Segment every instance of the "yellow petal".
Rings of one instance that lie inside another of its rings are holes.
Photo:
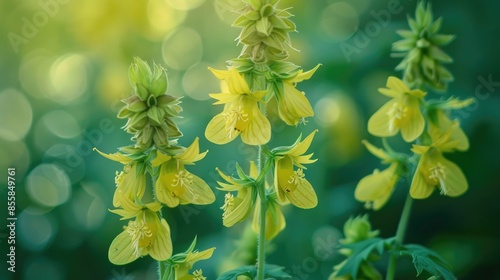
[[[378,91],[382,94],[389,97],[394,98],[398,97],[400,94],[401,93],[393,89],[387,88],[379,88]]]
[[[172,253],[172,243],[170,235],[170,229],[166,221],[162,218],[158,225],[158,230],[150,246],[147,247],[149,255],[154,259],[158,261],[164,261],[171,257]]]
[[[303,71],[302,69],[298,71],[298,75],[293,78],[291,82],[298,83],[298,82],[302,82],[303,80],[307,80],[311,78],[316,71],[321,65],[322,64],[319,64],[312,69],[308,71],[304,72]]]
[[[446,174],[444,180],[444,186],[440,186],[442,194],[452,197],[456,197],[462,195],[468,189],[468,185],[467,180],[459,166],[443,157],[440,160],[440,161],[444,168]]]
[[[387,153],[386,152],[386,151],[373,145],[366,140],[361,140],[362,144],[364,144],[368,151],[375,156],[386,162],[390,162],[391,160],[391,159]]]
[[[258,177],[259,173],[258,169],[254,161],[250,161],[250,171],[249,173],[250,177],[251,177],[255,179]]]
[[[312,186],[306,179],[301,179],[303,180],[299,180],[297,187],[294,191],[289,192],[285,192],[288,199],[291,203],[297,207],[304,209],[308,209],[313,208],[317,206],[318,200],[315,192]]]
[[[208,69],[212,72],[215,77],[220,80],[226,80],[229,75],[229,71],[225,70],[219,70],[209,67]]]
[[[208,249],[198,252],[199,251],[195,251],[193,252],[188,254],[185,260],[185,262],[191,263],[191,264],[198,261],[203,260],[209,259],[213,254],[213,253],[216,248],[214,247]]]
[[[304,154],[309,148],[315,135],[318,131],[316,128],[315,130],[310,133],[307,137],[291,149],[290,150],[287,154],[288,154],[291,156],[299,156]]]
[[[427,175],[425,163],[427,155],[423,154],[420,159],[411,184],[410,190],[410,194],[412,198],[417,199],[424,199],[430,196],[434,190],[435,186],[432,185],[427,182],[426,177]]]
[[[160,169],[160,174],[155,184],[155,191],[156,199],[162,203],[167,205],[169,207],[173,208],[179,205],[180,201],[178,196],[173,193],[169,188],[173,183],[173,178],[174,174],[169,168],[168,164],[163,164]]]
[[[131,163],[133,160],[126,156],[120,153],[108,154],[102,152],[95,148],[94,147],[94,151],[96,151],[101,155],[104,157],[114,161],[119,162],[125,165]]]
[[[132,242],[131,236],[125,231],[123,231],[113,240],[110,246],[108,253],[108,257],[111,263],[118,265],[124,265],[132,262],[139,258],[139,255],[135,254],[135,249]]]
[[[185,193],[191,193],[189,200],[184,200],[184,196],[181,196],[181,204],[190,203],[200,205],[212,204],[215,200],[215,196],[213,192],[206,182],[199,177],[195,175],[190,173],[193,177],[192,184],[188,188]]]
[[[410,90],[405,83],[401,80],[393,76],[390,76],[387,81],[386,86],[386,87],[394,90],[402,94],[402,93],[406,93],[410,91]]]
[[[443,111],[439,110],[435,113],[437,113],[437,123],[430,123],[429,133],[432,139],[438,139],[442,137],[447,131],[451,129],[451,134],[448,141],[447,141],[439,148],[443,151],[450,151],[455,150],[464,151],[468,150],[469,146],[469,142],[467,137],[464,132],[461,128],[457,119],[453,121],[449,119]]]
[[[385,104],[377,111],[371,116],[368,122],[368,132],[374,136],[383,137],[387,137],[394,136],[399,130],[399,128],[395,127],[390,128],[391,121],[389,115],[390,110],[392,109],[396,101],[395,99],[389,101]]]
[[[287,82],[283,82],[283,92],[279,99],[278,111],[280,118],[284,121],[289,125],[297,125],[302,118],[314,116],[314,112],[308,100],[305,96],[303,92],[299,91],[291,84]]]
[[[407,142],[412,142],[421,135],[424,129],[425,125],[425,121],[420,110],[419,103],[418,99],[414,98],[408,98],[408,105],[407,116],[405,116],[405,122],[401,126],[401,132],[403,139]]]
[[[283,214],[281,210],[281,206],[273,201],[269,201],[266,216],[266,231],[265,236],[266,240],[271,240],[279,234],[286,226],[286,222]],[[257,199],[257,203],[255,207],[253,219],[252,224],[252,228],[254,232],[259,233],[260,229],[260,199]]]
[[[385,170],[381,172],[375,169],[374,173],[367,176],[360,180],[355,190],[355,198],[359,201],[363,202],[372,203],[371,206],[374,210],[379,210],[387,202],[391,195],[397,182],[398,178],[396,171],[398,167],[398,163],[392,163],[390,167]]]
[[[289,203],[289,201],[286,196],[285,191],[281,188],[280,183],[280,181],[287,178],[292,175],[293,170],[290,166],[288,169],[292,171],[284,171],[284,167],[280,161],[285,158],[283,157],[277,157],[275,158],[274,179],[274,184],[273,184],[275,188],[277,196],[277,200],[282,204]],[[284,172],[288,172],[288,177],[284,176]]]
[[[244,94],[248,94],[250,93],[250,89],[243,76],[238,72],[236,68],[232,68],[229,70],[230,74],[226,80],[228,84],[229,90],[232,93]]]
[[[205,137],[213,143],[221,145],[229,142],[235,139],[241,132],[235,130],[230,135],[226,127],[226,121],[223,113],[220,113],[213,118],[209,123],[205,131]]]
[[[243,142],[249,145],[263,145],[270,141],[271,135],[271,126],[269,121],[262,113],[255,102],[250,108],[252,116],[249,122],[248,126],[241,134],[241,138]]]
[[[214,105],[225,104],[233,102],[237,100],[241,95],[232,93],[211,93],[213,94],[209,94],[209,96],[217,100],[217,101],[212,104]]]
[[[245,219],[249,214],[251,209],[252,199],[252,194],[246,189],[244,188],[239,190],[238,195],[234,200],[235,208],[231,212],[226,214],[223,218],[223,226],[230,227],[239,222]]]
[[[151,162],[152,166],[155,167],[159,166],[165,162],[171,159],[173,157],[162,152],[158,150],[157,149],[156,156]]]
[[[196,137],[192,144],[181,154],[174,157],[176,158],[183,161],[184,164],[194,164],[194,162],[198,161],[204,158],[206,155],[208,151],[206,151],[202,153],[199,152],[199,139],[200,138]]]

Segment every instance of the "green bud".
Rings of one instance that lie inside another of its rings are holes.
[[[148,99],[149,95],[149,90],[143,84],[137,83],[135,87],[137,96],[142,100],[144,101]]]
[[[155,75],[155,79],[153,80],[150,88],[151,94],[152,94],[156,97],[162,95],[167,91],[168,81],[167,75],[165,70],[164,69],[160,67],[155,65],[155,74],[157,73],[157,78],[156,75]]]
[[[450,63],[454,60],[439,48],[449,43],[454,39],[454,35],[448,35],[438,34],[442,21],[441,17],[434,21],[430,4],[426,7],[422,0],[417,6],[415,15],[415,19],[408,17],[408,23],[411,30],[401,30],[397,32],[403,39],[394,43],[392,47],[393,52],[392,57],[404,57],[395,69],[403,71],[404,79],[411,88],[418,88],[425,85],[436,90],[445,90],[447,83],[453,80],[453,76],[442,64]]]
[[[152,108],[151,106],[147,112],[147,115],[150,121],[153,125],[158,126],[162,124],[163,123],[163,119],[165,115],[165,111],[161,109],[160,110],[157,106],[153,106]]]
[[[156,127],[153,129],[155,129],[153,137],[153,141],[156,147],[160,148],[158,149],[163,149],[169,146],[167,132],[160,127]]]
[[[379,234],[379,230],[371,231],[371,225],[366,214],[362,216],[358,216],[354,218],[350,218],[344,225],[344,232],[345,238],[339,241],[342,244],[349,244],[354,243],[368,239],[376,236]]]

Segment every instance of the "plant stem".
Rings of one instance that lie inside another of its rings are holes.
[[[163,262],[159,261],[158,262],[158,272],[159,280],[161,280],[165,272],[165,266]]]
[[[258,145],[258,159],[259,179],[262,175],[263,180],[259,180],[258,191],[260,198],[260,214],[259,219],[260,227],[258,240],[257,261],[257,280],[264,280],[265,256],[265,249],[266,241],[265,237],[266,229],[266,216],[267,208],[266,185],[266,177],[270,167],[264,164],[265,158],[262,145]],[[261,104],[260,109],[265,116],[267,109],[265,104]],[[264,172],[264,174],[260,173]]]
[[[266,242],[265,238],[266,228],[266,217],[267,205],[267,201],[265,201],[265,193],[264,195],[264,200],[261,196],[260,203],[260,218],[259,216],[260,224],[260,228],[258,242],[258,247],[257,270],[257,280],[263,280],[264,278],[265,255],[265,248]]]
[[[398,226],[395,238],[394,245],[394,250],[398,250],[403,243],[404,237],[408,223],[409,218],[413,201],[409,193],[405,202],[405,204],[401,216]],[[395,276],[396,266],[398,256],[395,251],[391,255],[388,266],[386,280],[393,280]]]

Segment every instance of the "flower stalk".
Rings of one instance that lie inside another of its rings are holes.
[[[387,270],[386,280],[394,280],[395,276],[397,260],[398,256],[397,253],[399,249],[403,244],[405,233],[407,229],[408,224],[412,206],[413,202],[413,199],[409,193],[406,199],[402,213],[398,225],[394,242],[394,252],[391,254]]]
[[[213,105],[224,104],[223,111],[215,116],[208,124],[205,133],[208,140],[216,144],[222,145],[232,141],[239,137],[244,144],[258,147],[256,163],[250,162],[250,173],[246,173],[237,165],[237,177],[229,176],[218,170],[220,175],[227,182],[218,182],[221,190],[227,192],[223,207],[223,225],[231,226],[246,219],[253,208],[254,215],[252,225],[253,230],[258,234],[256,274],[256,279],[261,280],[268,278],[265,261],[266,243],[280,233],[285,227],[285,219],[281,210],[284,205],[291,203],[298,207],[307,209],[315,207],[317,203],[317,197],[311,185],[305,178],[303,165],[315,162],[311,158],[312,154],[304,155],[310,145],[315,132],[302,141],[302,136],[291,146],[271,148],[266,146],[272,135],[272,129],[267,110],[270,105],[276,106],[270,113],[277,112],[278,117],[287,125],[296,126],[306,118],[314,115],[312,108],[304,93],[296,89],[297,84],[312,77],[319,65],[311,70],[304,72],[301,67],[287,61],[289,49],[296,50],[291,47],[289,33],[295,31],[295,25],[289,18],[293,16],[285,9],[278,8],[278,0],[242,0],[244,7],[236,12],[240,15],[232,25],[242,29],[237,39],[243,47],[239,57],[228,61],[228,70],[217,70],[210,68],[215,77],[222,81],[222,92],[209,95],[217,100]],[[235,197],[232,192],[238,192]]]

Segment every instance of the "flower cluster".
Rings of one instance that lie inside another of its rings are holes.
[[[458,166],[444,157],[443,153],[467,150],[469,145],[467,137],[461,128],[457,119],[451,120],[448,115],[450,110],[462,108],[471,104],[474,99],[460,100],[453,98],[446,100],[425,100],[426,93],[418,89],[412,90],[402,81],[394,77],[388,77],[387,88],[379,89],[380,93],[389,96],[392,100],[383,105],[368,121],[368,131],[373,135],[381,137],[388,137],[393,136],[400,132],[402,137],[406,142],[413,143],[412,153],[416,156],[412,157],[406,154],[396,152],[390,148],[386,141],[384,149],[380,149],[365,141],[363,142],[371,153],[381,159],[383,163],[390,164],[388,168],[382,171],[375,170],[373,174],[363,178],[356,187],[355,194],[356,199],[366,203],[367,208],[379,209],[386,203],[400,178],[410,176],[413,170],[413,177],[410,189],[410,194],[413,198],[420,199],[429,197],[435,188],[439,189],[441,194],[453,197],[463,194],[468,188],[467,180]],[[418,163],[413,162],[418,157]]]
[[[267,115],[273,113],[289,126],[296,126],[314,115],[312,107],[304,92],[297,89],[297,84],[312,77],[320,65],[308,71],[286,60],[291,44],[289,33],[296,30],[295,25],[290,19],[292,15],[285,9],[278,8],[278,0],[244,0],[244,7],[236,11],[239,15],[232,26],[242,29],[237,41],[244,46],[239,57],[228,61],[228,70],[218,70],[209,68],[213,75],[221,81],[221,92],[209,94],[216,101],[213,105],[223,105],[223,110],[212,118],[206,128],[205,135],[208,140],[216,144],[222,145],[230,142],[241,136],[241,141],[248,145],[259,146],[260,160],[256,163],[250,163],[250,173],[245,173],[238,165],[237,170],[238,176],[234,177],[217,169],[224,182],[219,182],[220,190],[226,192],[223,210],[223,224],[229,227],[244,220],[254,212],[253,229],[258,232],[265,222],[265,239],[272,239],[285,228],[285,219],[280,207],[290,203],[300,208],[309,209],[317,206],[318,200],[312,185],[305,178],[305,166],[316,161],[311,158],[312,154],[305,154],[312,142],[316,130],[303,140],[301,135],[292,146],[270,149],[265,146],[270,140],[272,135],[272,127]]]
[[[448,44],[454,39],[454,35],[446,35],[438,33],[441,27],[442,21],[442,17],[434,21],[430,3],[428,3],[426,8],[423,0],[418,5],[416,11],[415,19],[408,18],[410,30],[401,30],[397,33],[405,39],[398,41],[393,44],[393,56],[398,57],[405,57],[395,69],[403,71],[404,81],[413,87],[422,84],[426,85],[432,89],[439,90],[445,90],[448,82],[453,81],[453,75],[441,64],[450,63],[453,61],[451,57],[441,50],[440,47]]]
[[[108,154],[98,151],[102,156],[122,164],[124,169],[116,174],[115,181],[116,187],[113,199],[113,205],[116,209],[110,211],[120,216],[122,220],[129,220],[123,231],[112,242],[109,249],[109,259],[113,264],[121,265],[129,263],[146,254],[159,261],[167,261],[172,255],[172,244],[169,225],[161,214],[161,209],[164,205],[168,207],[175,207],[181,204],[209,204],[215,201],[215,195],[206,182],[185,168],[204,158],[207,152],[200,153],[198,138],[187,148],[177,144],[178,139],[182,134],[172,118],[182,110],[179,99],[166,94],[167,78],[165,70],[156,64],[152,70],[146,62],[136,58],[129,71],[129,76],[135,94],[123,100],[125,104],[118,114],[119,118],[128,118],[128,122],[124,127],[125,131],[134,134],[135,145],[118,148],[120,152]],[[149,196],[145,196],[147,190],[155,195],[151,202],[145,202]],[[189,279],[180,277],[174,279]],[[205,279],[201,277],[191,279]],[[154,182],[148,185],[148,181]]]
[[[268,162],[268,167],[274,167],[274,181],[272,185],[265,183],[265,192],[267,201],[266,224],[266,239],[271,239],[284,229],[286,224],[285,219],[281,210],[282,205],[291,204],[299,208],[307,209],[314,208],[318,202],[317,196],[312,186],[306,178],[303,172],[306,168],[303,164],[309,164],[317,161],[311,159],[313,154],[304,155],[311,143],[315,134],[318,131],[313,131],[310,135],[303,140],[299,137],[293,145],[288,147],[279,147],[272,150],[269,153],[270,158]],[[263,177],[259,176],[259,172],[254,162],[252,160],[248,175],[237,165],[238,177],[236,178],[227,175],[218,169],[217,170],[225,182],[217,182],[220,186],[220,190],[226,192],[224,205],[220,208],[223,210],[223,224],[228,227],[244,220],[249,216],[254,208],[254,214],[252,226],[255,232],[259,232],[260,225],[258,219],[260,212],[260,199],[257,186],[261,183]],[[236,191],[236,196],[232,193]]]

